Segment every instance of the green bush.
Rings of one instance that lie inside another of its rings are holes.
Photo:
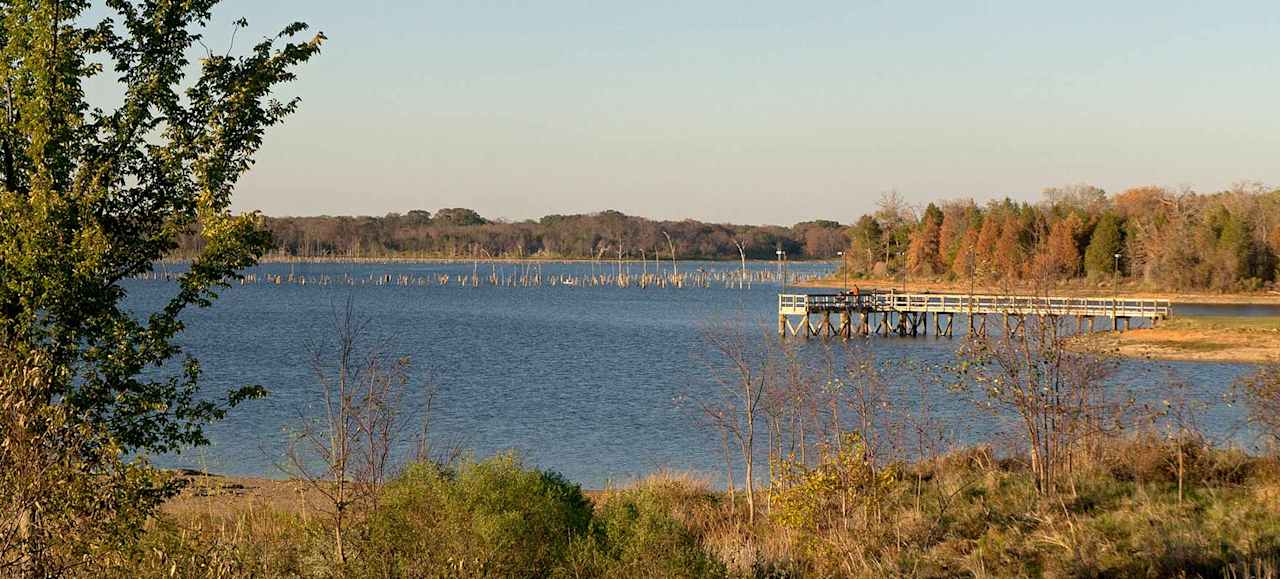
[[[596,511],[577,485],[568,483],[559,475],[528,468],[515,455],[504,455],[480,462],[465,462],[454,471],[427,464],[413,465],[383,490],[377,507],[357,534],[356,552],[345,572],[350,576],[435,577],[724,577],[724,567],[702,550],[698,536],[674,514],[694,503],[715,502],[708,494],[691,498],[657,485],[647,485],[612,496]]]
[[[557,474],[527,469],[515,455],[503,455],[481,462],[465,462],[453,473],[428,464],[415,464],[385,488],[378,507],[371,515],[358,544],[351,571],[360,576],[440,577],[445,576],[533,577],[549,576],[564,558],[571,541],[588,533],[593,508],[577,485],[569,483]]]
[[[592,525],[594,533],[576,542],[561,575],[569,577],[721,577],[725,575],[724,566],[701,547],[698,537],[671,514],[684,505],[673,504],[679,499],[660,487],[645,486],[618,494],[605,501]]]

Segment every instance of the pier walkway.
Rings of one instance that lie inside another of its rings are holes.
[[[933,333],[937,336],[953,336],[956,315],[966,316],[969,333],[986,335],[989,316],[999,316],[1006,331],[1021,329],[1027,317],[1076,318],[1076,331],[1094,331],[1096,318],[1109,318],[1114,332],[1130,328],[1132,319],[1147,319],[1154,325],[1173,314],[1169,300],[1145,299],[1130,299],[915,293],[875,291],[859,293],[811,294],[780,294],[778,301],[778,326],[780,336],[825,337],[879,334],[907,336],[928,335],[929,317],[933,317]],[[831,321],[834,314],[839,321]]]

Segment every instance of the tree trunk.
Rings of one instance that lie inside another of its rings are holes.
[[[744,475],[745,479],[744,484],[747,501],[748,515],[748,523],[753,525],[755,512],[753,470],[752,441],[753,429],[748,422],[747,433],[746,438],[740,437],[739,440],[740,447],[744,460]]]
[[[728,436],[728,431],[722,428],[722,446],[726,463],[727,485],[727,489],[729,493],[731,514],[736,514],[736,488],[734,482],[732,461],[729,449]]]

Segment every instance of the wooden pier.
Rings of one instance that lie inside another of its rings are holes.
[[[1022,330],[1028,317],[1040,317],[1056,320],[1075,317],[1077,331],[1094,331],[1096,318],[1110,319],[1112,331],[1128,330],[1134,318],[1150,320],[1152,326],[1173,314],[1169,300],[945,294],[915,294],[877,291],[868,293],[810,294],[780,294],[778,302],[778,328],[780,336],[819,337],[886,335],[913,336],[928,335],[931,316],[934,336],[953,336],[956,316],[965,316],[970,334],[987,335],[989,317],[995,316],[1006,332]],[[793,325],[792,318],[799,318]]]

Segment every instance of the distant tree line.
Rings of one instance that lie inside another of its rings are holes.
[[[883,197],[875,214],[862,216],[849,231],[851,242],[845,265],[852,273],[878,277],[908,275],[914,277],[988,283],[1039,281],[1059,282],[1079,278],[1101,281],[1118,275],[1150,287],[1174,289],[1254,290],[1275,285],[1280,274],[1280,192],[1250,182],[1210,195],[1151,186],[1131,188],[1112,196],[1093,186],[1079,185],[1046,189],[1041,203],[1019,203],[1007,199],[980,206],[969,199],[930,204],[917,213],[894,194]]]
[[[264,224],[274,237],[274,255],[292,257],[499,257],[512,258],[535,257],[578,259],[597,258],[670,259],[673,249],[678,259],[774,259],[779,248],[787,253],[788,259],[833,258],[848,245],[847,228],[834,221],[811,221],[790,226],[747,226],[705,223],[693,220],[657,221],[628,215],[612,210],[593,214],[549,215],[535,221],[506,222],[487,219],[470,209],[450,208],[434,212],[417,210],[378,217],[323,216],[317,217],[267,217]],[[183,246],[182,251],[194,251],[194,247]]]
[[[267,217],[264,224],[274,237],[274,255],[282,257],[473,257],[597,259],[670,259],[673,250],[678,259],[774,259],[779,248],[791,259],[836,259],[842,252],[846,270],[853,276],[968,281],[981,284],[1082,279],[1103,283],[1115,275],[1153,287],[1176,289],[1251,290],[1274,286],[1280,276],[1280,191],[1247,182],[1211,195],[1151,186],[1131,188],[1114,195],[1087,184],[1048,188],[1039,202],[1018,202],[1007,198],[981,205],[967,198],[912,207],[895,194],[883,195],[875,210],[846,226],[831,220],[806,221],[789,227],[718,224],[693,220],[657,221],[609,210],[593,214],[549,215],[537,220],[510,222],[487,219],[471,209],[417,210],[378,217]],[[179,253],[195,253],[200,238],[191,235],[183,243]]]

